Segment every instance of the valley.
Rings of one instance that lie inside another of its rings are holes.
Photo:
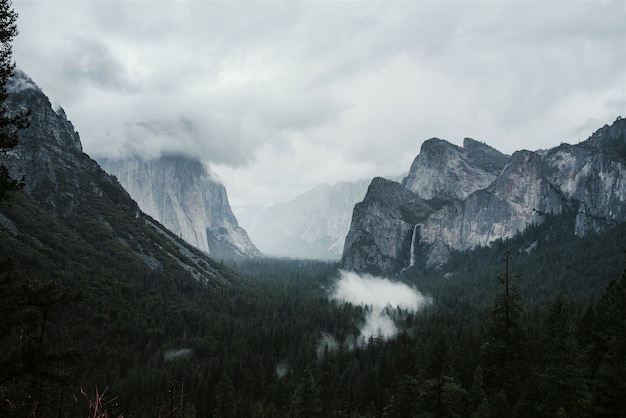
[[[6,31],[0,31],[5,53],[0,58],[0,142],[0,417],[186,418],[231,417],[549,417],[626,416],[626,331],[626,119],[600,124],[588,139],[545,149],[516,151],[507,155],[482,142],[467,138],[460,147],[438,137],[425,140],[405,176],[321,184],[285,203],[255,207],[242,214],[250,231],[243,228],[231,207],[226,187],[209,165],[191,151],[91,158],[66,111],[53,103],[35,81],[11,63],[10,42],[17,31],[9,3],[2,2]],[[190,133],[197,133],[189,118],[177,121]],[[230,153],[221,136],[215,152]],[[247,115],[247,128],[256,127],[254,117]]]

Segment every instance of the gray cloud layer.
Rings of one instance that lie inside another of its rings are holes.
[[[211,164],[224,180],[235,203],[292,197],[318,183],[405,172],[424,139],[435,136],[459,143],[465,135],[482,140],[507,153],[520,148],[536,149],[587,137],[592,130],[626,113],[626,63],[624,5],[622,1],[450,2],[207,2],[203,1],[139,2],[15,1],[20,33],[13,46],[17,65],[27,72],[55,102],[63,106],[81,134],[87,153],[112,156],[133,152],[151,155],[174,151],[196,156]]]

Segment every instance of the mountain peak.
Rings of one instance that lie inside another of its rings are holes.
[[[34,90],[38,92],[43,94],[41,89],[25,72],[17,68],[15,68],[13,72],[13,76],[8,81],[6,86],[8,93],[15,94],[25,90]]]
[[[438,196],[456,199],[463,199],[475,191],[486,187],[494,180],[496,175],[505,165],[508,157],[487,145],[469,138],[464,139],[464,148],[459,147],[444,140],[436,138],[432,138],[425,141],[422,145],[420,153],[415,159],[408,174],[402,181],[402,185],[417,194],[424,199],[431,199]]]
[[[608,124],[597,130],[585,141],[581,144],[590,145],[605,152],[612,152],[626,159],[626,118],[618,117],[613,124],[609,125]]]
[[[61,107],[54,111],[48,98],[37,84],[21,70],[15,68],[13,76],[7,82],[7,91],[10,95],[7,99],[7,108],[11,112],[17,113],[22,109],[30,110],[29,125],[23,132],[20,142],[30,142],[35,138],[39,141],[46,141],[55,146],[60,151],[82,152],[82,146],[79,135]]]

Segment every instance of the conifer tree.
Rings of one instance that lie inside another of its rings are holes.
[[[547,328],[548,340],[545,348],[547,353],[547,365],[541,375],[542,391],[545,395],[539,406],[539,411],[545,416],[555,416],[559,410],[563,410],[570,417],[583,417],[589,415],[590,397],[588,385],[584,375],[585,369],[585,363],[582,350],[579,345],[574,326],[570,320],[568,308],[561,299],[557,299],[553,304],[549,312],[547,320]]]
[[[309,366],[307,367],[300,383],[296,389],[294,396],[293,407],[293,416],[297,418],[302,418],[309,417],[311,418],[320,416],[322,409],[321,404],[320,393],[315,382],[314,377]]]
[[[491,322],[489,332],[490,339],[481,346],[481,365],[484,372],[486,392],[490,396],[496,395],[500,403],[505,402],[511,405],[517,401],[523,391],[523,386],[528,377],[527,352],[527,338],[521,326],[521,308],[519,304],[520,297],[515,286],[510,284],[509,267],[509,261],[511,254],[508,250],[505,254],[506,274],[498,279],[504,286],[504,292],[496,296],[491,314]]]
[[[626,268],[620,280],[612,280],[607,287],[606,291],[597,304],[596,323],[595,335],[590,350],[590,356],[597,358],[599,363],[593,377],[593,415],[610,417],[619,416],[626,416],[626,403],[624,403],[624,396],[626,389],[626,345]]]
[[[12,44],[13,39],[18,33],[16,24],[17,18],[17,14],[12,8],[11,0],[1,0],[0,3],[0,152],[5,153],[14,148],[18,142],[18,131],[27,127],[28,115],[27,111],[12,115],[7,112],[6,103],[9,94],[7,88],[8,81],[13,74],[15,68],[15,64],[12,60]],[[6,199],[8,193],[22,188],[24,184],[23,181],[14,179],[10,174],[9,170],[4,164],[0,163],[0,201]]]

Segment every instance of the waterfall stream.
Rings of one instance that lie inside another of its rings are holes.
[[[415,262],[415,249],[416,235],[418,234],[418,230],[419,224],[416,224],[413,229],[412,240],[411,238],[410,255],[410,262],[409,267],[410,267],[414,266]]]

